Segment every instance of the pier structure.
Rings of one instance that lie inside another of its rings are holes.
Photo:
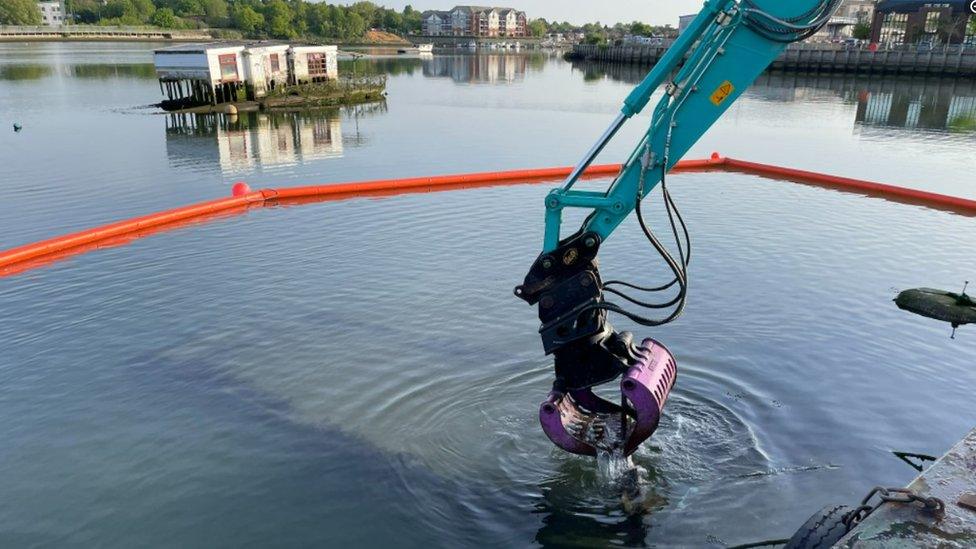
[[[898,46],[874,49],[866,47],[848,47],[832,44],[799,44],[788,48],[770,65],[769,70],[792,72],[871,74],[962,76],[976,76],[976,46],[952,45],[936,47],[920,46]],[[573,59],[646,65],[654,65],[664,54],[671,44],[665,43],[660,45],[636,45],[606,46],[581,44],[575,46],[568,56]]]
[[[75,25],[53,26],[24,26],[0,25],[0,42],[49,41],[160,41],[183,42],[205,42],[213,39],[208,30],[177,30],[146,27],[124,26]]]
[[[280,86],[336,80],[338,76],[337,59],[338,51],[336,46],[318,45],[293,46],[286,43],[262,42],[212,42],[168,47],[154,51],[154,61],[161,91],[168,99],[168,106],[180,108],[202,105],[261,99]]]

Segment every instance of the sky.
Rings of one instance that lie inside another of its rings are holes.
[[[496,5],[524,10],[530,19],[543,17],[548,20],[569,21],[575,24],[599,21],[606,24],[638,20],[643,22],[657,25],[670,24],[676,27],[679,15],[697,13],[703,5],[703,0],[496,0],[492,2],[485,0],[467,2],[474,5]],[[446,10],[463,3],[453,0],[372,0],[374,3],[399,10],[408,4],[421,11],[432,9]],[[327,0],[331,3],[352,5],[357,0]]]

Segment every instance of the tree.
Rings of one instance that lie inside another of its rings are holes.
[[[528,30],[532,37],[541,37],[546,35],[548,31],[548,26],[545,21],[540,19],[532,20],[528,25]]]
[[[104,6],[101,11],[101,16],[102,20],[111,19],[110,23],[114,23],[132,25],[143,24],[149,21],[156,9],[151,0],[109,0]]]
[[[180,19],[175,14],[171,8],[161,8],[156,10],[152,17],[149,19],[151,24],[159,27],[171,29],[180,27],[181,23]]]
[[[232,25],[246,34],[250,35],[265,27],[265,19],[264,15],[258,12],[248,5],[242,5],[234,9],[231,16]]]
[[[860,22],[855,25],[852,31],[852,37],[856,39],[862,40],[866,40],[870,38],[871,32],[871,26],[866,23]]]
[[[96,24],[101,17],[101,4],[96,0],[68,0],[66,4],[67,12],[71,14],[75,22],[87,24]]]
[[[142,23],[148,22],[157,9],[152,0],[131,0],[133,11],[132,15]]]
[[[203,17],[206,13],[203,4],[200,0],[175,0],[173,8],[175,13],[181,17]]]
[[[584,41],[586,44],[597,45],[607,44],[607,34],[603,31],[598,31],[586,35]]]
[[[643,23],[638,21],[634,21],[630,27],[630,32],[632,35],[649,37],[654,35],[654,27],[648,24]]]
[[[362,38],[368,29],[366,20],[359,14],[355,12],[349,12],[345,19],[345,24],[343,29],[341,29],[341,38],[348,40],[353,40]]]
[[[422,29],[422,14],[409,4],[404,7],[403,14],[402,32],[406,34],[419,34]]]
[[[275,38],[287,39],[296,37],[296,33],[292,26],[293,13],[290,7],[282,0],[272,0],[265,5],[264,14],[268,34]]]
[[[34,0],[2,0],[0,3],[0,24],[13,25],[40,25],[42,20],[41,16],[41,12],[37,4]]]
[[[207,22],[214,26],[219,26],[225,24],[228,17],[228,6],[226,0],[202,0],[200,3],[204,13]]]
[[[382,26],[382,21],[377,21],[380,8],[371,2],[366,1],[355,2],[351,7],[352,12],[359,15],[363,19],[364,25],[368,28]]]
[[[392,10],[384,10],[382,26],[384,30],[398,32],[402,30],[403,23],[404,19],[402,15]]]

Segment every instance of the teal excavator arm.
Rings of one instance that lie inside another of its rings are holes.
[[[666,188],[666,174],[790,43],[809,37],[826,24],[840,0],[706,0],[701,12],[672,45],[645,78],[627,97],[618,115],[561,186],[547,194],[543,250],[514,294],[532,305],[538,304],[544,350],[555,357],[556,382],[542,412],[543,425],[552,440],[569,452],[594,454],[592,434],[553,433],[558,420],[544,416],[557,414],[568,424],[589,426],[600,413],[620,413],[622,438],[626,438],[628,415],[638,419],[640,412],[627,404],[627,390],[621,406],[595,400],[589,389],[627,373],[621,387],[633,387],[635,378],[628,373],[650,360],[649,340],[637,346],[629,332],[617,333],[607,321],[607,312],[617,312],[644,326],[659,326],[680,316],[687,296],[687,267],[690,256],[688,233]],[[603,282],[596,259],[599,248],[634,210],[644,233],[675,275],[670,283],[651,288],[619,281]],[[579,178],[627,121],[643,110],[660,87],[665,91],[654,109],[649,128],[605,193],[573,189]],[[647,228],[640,201],[659,185],[677,245],[678,258]],[[568,237],[560,235],[564,208],[581,208],[590,211],[581,228]],[[609,293],[645,309],[671,311],[662,318],[653,319],[634,313],[606,298]],[[668,301],[652,303],[623,292],[622,287],[648,294],[677,291]],[[674,374],[654,377],[666,385],[652,390],[659,414]],[[635,449],[633,437],[649,431],[637,421],[625,449]]]

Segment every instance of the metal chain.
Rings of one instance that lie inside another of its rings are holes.
[[[933,514],[937,519],[941,519],[945,513],[945,504],[940,498],[920,496],[908,488],[894,488],[874,487],[861,502],[860,506],[845,515],[843,521],[849,530],[866,518],[885,503],[897,503],[908,504],[917,502],[922,504],[924,510]],[[876,505],[870,505],[869,501],[877,494],[879,501]]]

